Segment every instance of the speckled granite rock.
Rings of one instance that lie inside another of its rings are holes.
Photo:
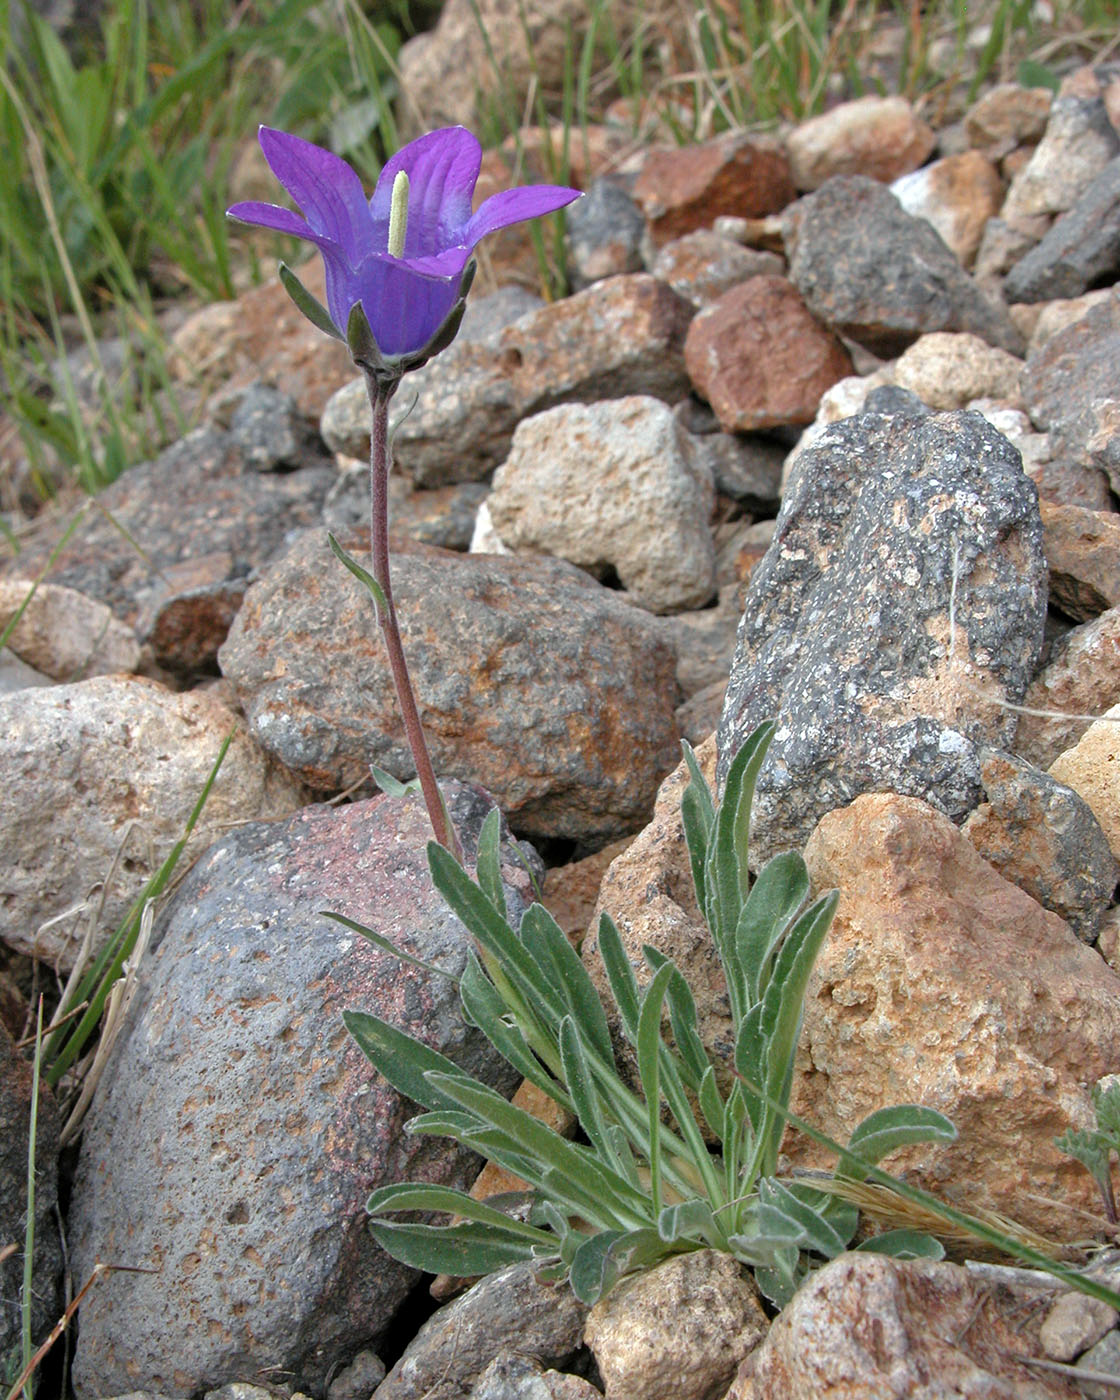
[[[423,850],[431,829],[420,799],[413,795],[336,808],[308,807],[286,822],[233,828],[199,861],[156,925],[156,948],[87,1120],[69,1228],[73,1267],[85,1278],[97,1258],[156,1268],[155,1274],[109,1274],[87,1298],[73,1377],[80,1400],[144,1388],[184,1397],[246,1375],[283,1372],[303,1387],[319,1386],[340,1354],[377,1342],[417,1276],[379,1251],[366,1227],[365,1198],[379,1184],[411,1177],[467,1186],[478,1161],[446,1139],[401,1134],[413,1108],[376,1075],[340,1024],[343,1009],[369,1010],[419,1035],[470,1070],[510,1090],[516,1077],[477,1031],[464,1027],[454,982],[418,972],[322,916],[326,908],[366,923],[420,958],[459,973],[468,951],[465,932],[432,887]],[[491,802],[483,793],[453,786],[447,792],[451,815],[469,853]],[[507,845],[503,866],[515,912],[532,897],[528,874]]]
[[[752,859],[760,863],[779,849],[801,846],[821,815],[867,790],[910,793],[961,819],[979,800],[978,744],[1007,747],[1017,720],[996,701],[1021,702],[1039,653],[1046,607],[1046,575],[1036,494],[1015,450],[977,414],[927,414],[910,395],[911,411],[887,415],[871,412],[836,423],[795,461],[770,550],[751,576],[719,736],[721,774],[749,732],[766,717],[777,718],[779,729],[761,773],[756,795]]]

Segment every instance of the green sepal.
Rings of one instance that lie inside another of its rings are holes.
[[[280,281],[299,311],[317,328],[338,341],[345,343],[346,339],[331,317],[327,309],[313,296],[285,263],[281,262],[278,269]]]

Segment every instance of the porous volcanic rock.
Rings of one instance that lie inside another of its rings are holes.
[[[1020,703],[1041,649],[1047,592],[1037,495],[1014,449],[976,413],[927,414],[912,396],[894,388],[875,393],[901,396],[902,413],[867,412],[834,424],[795,460],[770,549],[751,575],[719,735],[721,775],[749,732],[768,717],[780,724],[757,785],[751,859],[761,861],[781,849],[801,846],[822,814],[867,791],[910,792],[960,820],[975,806],[980,794],[976,744],[1007,748],[1017,720],[1000,702]]]
[[[106,1275],[89,1296],[73,1373],[80,1400],[140,1389],[183,1398],[247,1375],[285,1373],[299,1389],[319,1388],[338,1358],[377,1343],[417,1276],[382,1253],[367,1229],[365,1199],[379,1185],[408,1178],[466,1187],[477,1170],[477,1159],[445,1138],[403,1135],[404,1122],[415,1112],[370,1066],[341,1024],[341,1011],[364,1009],[417,1036],[508,1093],[516,1077],[478,1031],[463,1024],[456,983],[401,962],[322,914],[331,909],[370,926],[408,952],[457,976],[465,966],[468,936],[431,884],[424,852],[431,828],[418,794],[333,808],[307,807],[286,822],[230,829],[196,865],[157,923],[155,950],[87,1119],[70,1220],[72,1260],[84,1279],[97,1259],[156,1269],[155,1273]],[[469,854],[491,801],[479,790],[445,787],[451,817]],[[502,868],[515,920],[531,896],[529,873],[507,843]]]
[[[601,845],[637,827],[649,814],[659,778],[676,763],[674,653],[655,622],[570,564],[545,558],[453,554],[418,548],[393,558],[394,591],[406,650],[437,773],[483,782],[519,832]],[[281,762],[317,791],[337,791],[368,779],[370,763],[405,779],[414,772],[370,596],[332,557],[322,534],[307,531],[250,591],[221,654],[222,669],[236,686],[254,734]]]

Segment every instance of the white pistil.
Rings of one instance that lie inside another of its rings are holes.
[[[396,174],[392,187],[387,250],[390,256],[397,258],[403,258],[407,225],[409,193],[410,185],[408,175],[402,170]]]

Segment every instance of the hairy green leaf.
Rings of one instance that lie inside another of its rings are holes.
[[[455,1064],[440,1053],[379,1018],[368,1013],[348,1010],[341,1013],[344,1025],[366,1057],[391,1085],[404,1096],[430,1110],[455,1109],[460,1103],[426,1077],[431,1071],[449,1081],[472,1082]]]
[[[886,1255],[894,1258],[939,1260],[945,1257],[945,1249],[939,1241],[925,1233],[909,1228],[898,1228],[870,1237],[856,1246],[856,1250]]]
[[[735,932],[735,939],[739,965],[747,982],[746,1006],[751,1006],[763,996],[767,988],[772,957],[809,893],[810,883],[804,860],[798,852],[790,851],[776,856],[767,863],[757,877],[741,910]]]
[[[903,1146],[923,1142],[949,1143],[956,1140],[957,1133],[952,1121],[934,1110],[914,1105],[897,1105],[877,1110],[865,1118],[852,1132],[847,1150],[869,1166],[877,1165],[882,1159]],[[863,1180],[846,1162],[837,1167],[836,1177]]]
[[[501,874],[500,850],[501,814],[498,808],[494,806],[485,818],[480,831],[476,864],[478,884],[503,919],[508,917],[505,895]]]

